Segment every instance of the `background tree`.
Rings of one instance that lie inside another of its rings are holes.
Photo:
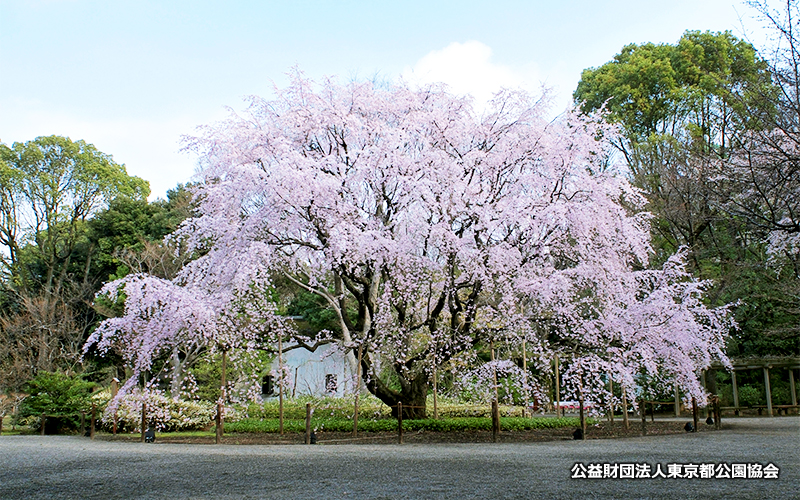
[[[3,230],[9,255],[9,266],[22,289],[58,293],[66,280],[73,251],[82,235],[83,225],[90,216],[120,195],[144,200],[149,193],[147,182],[136,177],[128,176],[123,165],[116,164],[110,156],[98,151],[93,145],[57,136],[48,136],[24,143],[14,143],[11,148],[0,144],[0,156],[4,163],[4,176],[10,183],[4,188],[11,193],[5,197],[14,199],[13,205],[2,205],[7,212],[2,217],[4,221],[14,221],[15,231]],[[31,254],[28,262],[20,262],[20,250],[24,244]],[[34,259],[43,269],[39,271],[32,269]]]
[[[181,186],[168,194],[168,200],[146,201],[148,184],[140,178],[128,176],[123,165],[115,163],[110,155],[98,151],[91,144],[51,135],[11,146],[0,145],[0,242],[4,246],[0,290],[0,389],[17,391],[39,371],[74,373],[85,369],[80,362],[82,346],[99,319],[92,306],[93,296],[106,280],[129,273],[130,263],[148,260],[137,256],[148,251],[160,259],[150,258],[154,268],[175,269],[171,249],[162,248],[160,242],[189,212],[188,196]]]
[[[766,263],[764,238],[744,219],[723,208],[722,201],[741,188],[720,185],[718,163],[731,158],[743,138],[763,128],[763,119],[753,113],[762,96],[777,96],[769,65],[749,43],[735,38],[730,33],[686,32],[675,45],[628,45],[610,62],[599,67],[585,70],[574,94],[576,101],[586,113],[604,108],[608,121],[618,124],[622,133],[614,144],[622,153],[631,169],[631,181],[645,193],[648,209],[654,214],[653,229],[656,263],[666,258],[683,245],[688,246],[692,273],[715,282],[708,296],[714,305],[740,301],[734,311],[740,327],[729,346],[731,354],[786,354],[797,350],[793,343],[779,342],[764,333],[797,321],[797,311],[785,306],[785,275],[778,278]],[[763,111],[769,115],[769,106],[762,106]]]
[[[796,0],[786,0],[779,9],[773,9],[764,2],[751,2],[773,34],[771,46],[763,48],[774,84],[768,92],[748,92],[738,88],[735,97],[747,112],[749,121],[758,125],[735,137],[731,154],[717,161],[715,176],[717,191],[724,194],[719,205],[731,216],[745,222],[751,235],[766,247],[764,253],[771,272],[765,281],[775,283],[781,295],[769,312],[781,319],[767,326],[768,339],[784,354],[800,355],[800,191],[800,68],[800,42],[797,37],[800,27],[800,8]]]
[[[648,207],[657,217],[654,226],[657,245],[665,247],[664,257],[673,253],[682,245],[689,245],[696,273],[706,271],[698,263],[714,245],[712,224],[719,218],[708,183],[711,176],[708,156],[727,157],[731,142],[750,125],[745,104],[734,97],[734,93],[765,92],[772,88],[766,63],[759,58],[751,45],[732,36],[729,32],[717,33],[688,31],[675,45],[661,44],[628,45],[610,62],[599,67],[585,70],[574,94],[576,102],[585,114],[604,108],[608,120],[621,125],[622,133],[614,144],[622,152],[631,169],[633,183],[644,190],[648,200]]]

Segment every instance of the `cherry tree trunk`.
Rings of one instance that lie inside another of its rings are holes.
[[[426,403],[428,388],[428,378],[424,375],[416,375],[418,376],[402,384],[401,391],[396,391],[389,388],[382,383],[371,380],[367,380],[367,388],[378,398],[384,403],[392,408],[392,417],[397,418],[397,404],[402,402],[402,415],[404,419],[423,419],[427,418],[426,407]]]

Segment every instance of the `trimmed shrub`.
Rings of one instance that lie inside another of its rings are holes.
[[[30,394],[21,404],[19,408],[19,418],[33,427],[41,426],[41,414],[47,414],[46,433],[51,434],[76,431],[79,426],[81,412],[90,410],[92,393],[95,384],[84,380],[81,376],[68,376],[60,373],[40,372],[35,378],[26,383],[25,390]]]
[[[760,388],[758,388],[748,385],[738,388],[739,403],[743,406],[748,406],[764,404],[764,397]]]
[[[410,431],[458,432],[469,431],[490,431],[492,423],[490,418],[470,417],[457,418],[408,420],[403,420],[403,429]],[[501,418],[501,426],[504,431],[519,431],[550,428],[575,427],[579,426],[579,418],[527,418],[513,417],[511,418]],[[278,433],[278,421],[274,419],[261,420],[257,419],[243,419],[226,426],[226,431],[230,432],[253,433]],[[317,431],[340,432],[352,432],[353,425],[352,420],[332,418],[312,418],[312,428]],[[397,430],[397,423],[396,419],[364,420],[359,419],[358,430],[364,432],[393,432]],[[293,420],[285,419],[283,429],[287,432],[305,432],[305,420]]]

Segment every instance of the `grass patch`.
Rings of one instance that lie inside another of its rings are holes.
[[[403,420],[403,429],[410,431],[454,432],[483,431],[491,431],[491,419],[479,417],[462,417],[458,418],[407,420]],[[520,431],[552,428],[575,427],[580,426],[578,418],[535,418],[507,417],[501,419],[501,429],[508,431]],[[275,419],[255,419],[251,418],[225,424],[225,432],[254,433],[277,433],[279,422]],[[312,422],[312,428],[319,431],[338,432],[350,432],[353,428],[352,420],[339,418],[314,418]],[[364,432],[391,432],[397,430],[397,421],[393,419],[367,420],[359,418],[358,430]],[[305,420],[284,419],[284,432],[305,432]],[[594,420],[586,420],[592,424]]]

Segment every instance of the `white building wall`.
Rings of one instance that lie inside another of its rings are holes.
[[[301,348],[284,353],[283,360],[290,378],[285,394],[299,396],[304,395],[319,396],[342,396],[353,392],[354,375],[343,354],[332,345],[322,345],[314,353]],[[329,374],[336,377],[336,387],[335,391],[326,390],[326,378]],[[271,369],[278,372],[278,362],[276,358],[272,364]],[[273,397],[277,397],[277,387]]]

